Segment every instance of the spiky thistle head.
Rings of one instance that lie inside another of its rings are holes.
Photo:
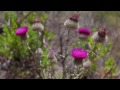
[[[79,19],[79,15],[75,13],[73,14],[64,22],[64,26],[70,30],[70,29],[74,29],[74,30],[78,28],[79,26],[79,21],[78,23]]]
[[[107,41],[108,39],[107,32],[106,34],[106,29],[104,28],[100,28],[94,35],[93,33],[92,39],[97,43],[103,43]]]
[[[41,22],[41,19],[37,18],[36,17],[33,23],[32,28],[34,31],[39,31],[40,32],[44,30],[44,27]]]

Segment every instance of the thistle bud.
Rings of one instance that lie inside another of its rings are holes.
[[[106,33],[106,29],[104,28],[100,28],[92,37],[94,41],[98,43],[102,43],[106,42],[107,38],[108,38]]]
[[[64,22],[64,26],[69,29],[77,29],[79,27],[78,18],[79,18],[78,14],[74,14],[72,15]]]
[[[34,21],[33,26],[32,24],[32,29],[35,31],[39,31],[40,32],[44,30],[44,26],[41,24],[41,20],[38,18],[37,17]]]

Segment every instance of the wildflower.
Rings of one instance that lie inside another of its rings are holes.
[[[106,33],[106,29],[105,28],[101,28],[98,30],[99,31],[95,33],[92,37],[94,41],[98,43],[102,43],[106,42],[107,38],[108,38]]]
[[[22,40],[26,40],[27,39],[27,35],[26,34],[28,31],[28,27],[26,26],[25,26],[18,28],[16,31],[16,35],[20,36]]]
[[[69,29],[77,29],[79,27],[78,18],[79,18],[78,14],[74,13],[76,14],[71,15],[64,23],[64,26]]]
[[[32,29],[35,31],[39,31],[40,32],[44,30],[44,26],[41,24],[41,20],[38,18],[37,17],[34,21],[33,26],[32,24]]]
[[[87,37],[91,34],[91,30],[87,28],[79,28],[78,31],[80,40],[81,39],[87,39]]]
[[[88,53],[87,51],[80,48],[76,48],[74,49],[73,49],[71,54],[72,56],[72,58],[73,56],[76,61],[81,61],[87,57]]]

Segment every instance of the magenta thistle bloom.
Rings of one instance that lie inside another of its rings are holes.
[[[91,34],[91,30],[87,28],[79,28],[78,31],[79,34],[84,34],[89,36]]]
[[[28,30],[28,27],[26,26],[22,27],[21,27],[16,30],[16,35],[20,35],[21,36],[26,34]]]
[[[87,57],[88,53],[87,51],[80,48],[77,48],[73,49],[71,54],[73,58],[74,56],[75,60],[82,60]]]

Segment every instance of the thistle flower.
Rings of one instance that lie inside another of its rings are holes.
[[[85,59],[87,57],[88,53],[87,51],[80,48],[76,48],[72,50],[71,54],[74,59],[75,63],[79,63],[80,62],[81,63],[83,59]]]
[[[25,26],[18,28],[16,31],[16,35],[21,37],[22,40],[26,40],[27,39],[27,35],[26,34],[28,31],[28,27],[26,26]]]
[[[64,23],[64,26],[69,29],[77,29],[79,27],[78,18],[79,18],[78,14],[74,13],[76,14],[71,15]]]
[[[87,28],[79,28],[78,31],[80,40],[81,39],[87,39],[87,37],[91,34],[91,30]]]
[[[94,41],[98,43],[102,43],[106,42],[106,41],[108,38],[106,33],[106,29],[105,28],[101,28],[98,30],[99,31],[95,33],[92,37]]]
[[[84,68],[90,68],[92,63],[91,62],[89,59],[88,61],[84,62],[83,65]]]
[[[39,18],[35,18],[33,25],[32,24],[32,29],[35,31],[39,31],[40,32],[44,30],[44,26],[41,24],[41,20]]]

